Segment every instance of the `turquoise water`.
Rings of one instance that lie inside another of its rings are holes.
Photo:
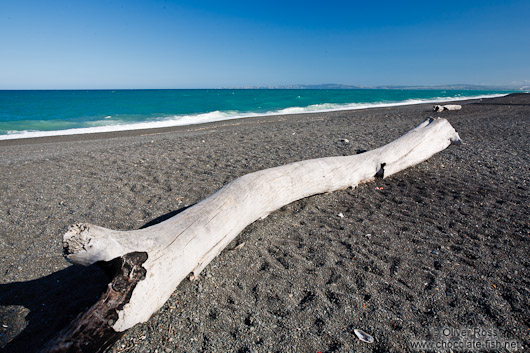
[[[510,93],[505,91],[435,90],[403,90],[371,89],[335,90],[315,90],[261,89],[255,90],[205,89],[203,90],[111,90],[13,91],[0,91],[0,139],[4,139],[124,130],[194,124],[243,117],[274,114],[287,114],[361,108],[427,102],[432,102],[470,97],[483,97]]]

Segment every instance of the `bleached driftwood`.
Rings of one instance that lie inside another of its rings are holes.
[[[452,111],[461,110],[461,105],[436,105],[432,108],[435,112],[439,112],[447,110],[448,111]]]
[[[382,147],[359,155],[322,158],[297,162],[248,174],[238,178],[198,204],[163,222],[144,229],[128,231],[118,231],[87,224],[73,225],[64,236],[64,249],[66,257],[75,264],[88,265],[98,262],[111,262],[116,268],[116,273],[106,292],[96,304],[48,343],[43,351],[88,351],[93,352],[105,350],[126,330],[139,323],[147,321],[167,300],[178,285],[190,272],[194,278],[249,224],[294,201],[313,195],[356,186],[360,183],[370,181],[377,177],[387,177],[423,161],[452,144],[459,144],[461,139],[447,120],[430,118],[400,138]]]

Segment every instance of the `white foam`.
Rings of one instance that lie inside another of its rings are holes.
[[[232,119],[236,119],[260,116],[283,115],[326,112],[348,110],[352,110],[387,107],[429,103],[438,103],[450,101],[458,101],[472,99],[502,97],[508,94],[493,94],[487,95],[451,98],[452,97],[441,97],[430,99],[411,99],[399,102],[335,104],[331,103],[318,104],[302,107],[291,107],[279,110],[262,113],[243,113],[236,111],[216,111],[200,114],[165,117],[152,121],[134,123],[116,122],[112,125],[108,124],[109,120],[101,120],[96,122],[92,122],[92,127],[70,129],[50,131],[9,131],[4,135],[0,135],[0,140],[20,139],[42,137],[83,134],[149,129],[199,124]]]

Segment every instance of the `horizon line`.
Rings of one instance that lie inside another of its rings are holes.
[[[391,85],[363,86],[343,84],[328,83],[330,84],[300,84],[278,85],[254,86],[220,87],[175,88],[0,88],[0,91],[109,91],[118,90],[122,91],[133,90],[222,90],[230,89],[235,90],[243,90],[292,89],[312,90],[325,89],[333,89],[337,90],[346,89],[437,89],[461,90],[486,89],[509,90],[526,90],[530,89],[530,85],[497,85],[475,84],[466,84],[462,83],[454,84],[424,85],[399,85],[395,84]]]

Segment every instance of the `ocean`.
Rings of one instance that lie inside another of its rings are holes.
[[[434,103],[449,100],[500,96],[510,93],[506,91],[376,89],[198,89],[179,89],[177,90],[56,90],[28,91],[0,91],[0,140],[22,138],[90,133],[151,128],[196,124],[222,120],[266,115],[303,113],[355,109],[421,103]]]

